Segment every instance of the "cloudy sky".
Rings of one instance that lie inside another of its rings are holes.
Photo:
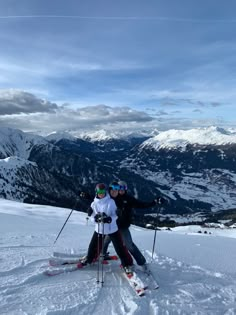
[[[236,127],[236,0],[128,0],[98,0],[64,0],[51,1],[45,0],[0,0],[0,125],[17,128],[27,131],[40,130],[50,131],[68,129],[131,128],[156,128],[162,130],[173,128],[186,128],[215,125]]]

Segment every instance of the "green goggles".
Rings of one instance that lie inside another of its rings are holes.
[[[99,194],[105,194],[106,192],[106,190],[104,189],[100,189],[96,190],[96,193]]]

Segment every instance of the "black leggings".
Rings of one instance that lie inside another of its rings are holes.
[[[114,232],[116,233],[109,234],[109,236],[112,242],[116,252],[119,257],[121,261],[122,266],[126,266],[130,265],[130,260],[123,244],[122,238],[119,231]],[[99,234],[95,231],[90,242],[87,255],[87,261],[89,264],[96,260],[102,250],[102,238],[102,234]],[[98,247],[98,243],[99,241],[99,245]]]

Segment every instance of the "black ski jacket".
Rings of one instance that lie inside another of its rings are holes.
[[[149,202],[145,202],[141,201],[130,195],[126,193],[127,194],[122,195],[118,195],[114,200],[117,206],[117,213],[118,217],[117,222],[118,228],[127,228],[130,226],[132,222],[133,208],[148,208],[152,207],[157,204],[156,203],[155,201]]]

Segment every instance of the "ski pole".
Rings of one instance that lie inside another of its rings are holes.
[[[152,254],[151,258],[151,262],[152,264],[155,248],[156,238],[157,228],[157,224],[158,212],[158,208],[157,206],[156,220],[155,229],[153,243]]]
[[[98,262],[97,271],[97,284],[99,284],[100,280],[100,265],[99,267],[100,263],[100,233],[99,235],[100,229],[100,222],[98,222],[98,230],[97,245],[97,258]]]
[[[102,249],[101,254],[102,252],[101,259],[102,257],[101,261],[102,263],[101,270],[101,284],[103,287],[104,281],[104,264],[103,266],[104,260],[104,252],[103,254],[104,248],[104,223],[102,220],[102,247],[101,245]]]
[[[152,253],[151,262],[152,264],[155,247],[156,237],[156,231],[157,231],[155,226],[155,230],[153,244]]]
[[[74,206],[71,210],[71,211],[63,225],[54,242],[54,244],[55,244],[61,233],[64,228],[72,213],[77,203],[77,199]]]
[[[62,227],[55,240],[54,243],[55,244],[60,235],[66,224],[72,213],[74,209],[72,209],[70,213]]]

